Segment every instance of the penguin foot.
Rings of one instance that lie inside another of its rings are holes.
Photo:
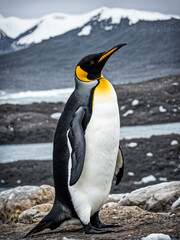
[[[90,221],[93,227],[98,228],[98,229],[101,228],[108,228],[119,227],[120,225],[115,223],[109,224],[105,224],[101,222],[98,215],[99,215],[99,212],[96,212],[95,214],[91,216],[91,220]]]
[[[94,227],[99,228],[109,228],[120,227],[120,224],[115,223],[109,224],[105,224],[101,222],[97,222],[97,223],[93,225]]]
[[[113,232],[110,230],[103,230],[96,228],[91,225],[91,223],[90,223],[86,225],[84,225],[84,229],[86,234],[101,234]]]

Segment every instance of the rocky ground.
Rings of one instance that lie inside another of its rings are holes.
[[[180,121],[180,75],[173,75],[175,76],[170,76],[139,83],[133,83],[121,85],[116,85],[115,88],[117,93],[121,118],[121,126],[143,125],[161,123],[176,122]],[[32,143],[39,142],[52,142],[56,126],[58,120],[51,117],[51,114],[58,112],[62,112],[64,107],[64,103],[36,103],[28,105],[18,105],[6,104],[0,105],[0,144]]]
[[[108,199],[108,203],[104,205],[100,213],[101,221],[105,223],[117,223],[120,225],[112,230],[114,232],[100,235],[85,235],[81,225],[76,226],[71,224],[59,227],[53,231],[47,229],[40,233],[31,235],[31,239],[103,239],[139,239],[153,233],[167,234],[174,239],[178,239],[180,236],[179,220],[180,216],[180,181],[163,183],[140,189],[127,194],[115,195],[110,195]],[[35,226],[43,216],[47,214],[52,206],[52,200],[54,197],[54,189],[46,185],[39,187],[19,187],[5,193],[0,193],[0,214],[1,218],[0,231],[0,239],[20,239]]]
[[[30,237],[33,239],[51,239],[55,240],[66,239],[94,239],[109,240],[116,239],[120,240],[131,239],[139,239],[148,235],[152,233],[163,233],[168,235],[174,238],[179,239],[180,235],[179,220],[180,216],[180,212],[179,210],[169,213],[154,213],[145,211],[137,207],[124,207],[120,206],[115,208],[113,207],[106,209],[101,210],[101,218],[104,223],[120,223],[120,227],[114,228],[112,233],[105,234],[101,235],[85,235],[83,232],[82,226],[67,226],[61,227],[53,231],[47,230]],[[23,237],[28,231],[30,231],[35,224],[11,223],[13,224],[4,224],[0,225],[0,239],[19,239]]]

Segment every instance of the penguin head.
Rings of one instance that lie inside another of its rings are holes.
[[[80,60],[76,67],[75,74],[78,79],[82,81],[88,82],[90,81],[97,80],[102,77],[102,70],[106,62],[112,54],[116,52],[117,50],[126,45],[128,44],[124,43],[115,46],[107,51],[101,53],[93,54],[87,56]]]

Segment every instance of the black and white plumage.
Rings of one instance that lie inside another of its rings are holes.
[[[99,211],[108,198],[114,173],[117,178],[116,185],[120,182],[123,175],[123,169],[124,165],[122,153],[119,147],[120,131],[120,122],[119,111],[116,93],[112,85],[102,75],[102,70],[107,60],[113,53],[126,44],[120,44],[105,52],[89,55],[81,60],[76,67],[75,76],[75,81],[76,85],[74,91],[68,100],[57,125],[54,139],[53,160],[53,168],[55,192],[55,199],[53,207],[49,214],[42,219],[37,226],[30,231],[26,236],[41,231],[46,228],[54,229],[61,225],[63,222],[72,218],[78,218],[84,226],[85,233],[105,233],[110,231],[101,228],[113,226],[101,223],[98,216]]]

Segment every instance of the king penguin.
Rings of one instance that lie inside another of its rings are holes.
[[[107,228],[115,226],[115,224],[106,224],[102,223],[98,215],[101,208],[107,200],[110,190],[114,173],[116,176],[116,185],[120,183],[123,175],[124,163],[122,152],[119,146],[120,132],[120,120],[117,96],[113,87],[109,81],[102,76],[102,70],[106,62],[111,55],[127,44],[123,43],[116,46],[107,51],[86,56],[77,65],[75,71],[75,89],[66,103],[64,110],[58,122],[54,138],[53,153],[53,170],[55,193],[55,198],[53,206],[51,210],[26,236],[39,232],[47,228],[53,230],[60,226],[65,221],[74,218],[79,219],[82,224],[86,234],[98,234],[110,232]]]

